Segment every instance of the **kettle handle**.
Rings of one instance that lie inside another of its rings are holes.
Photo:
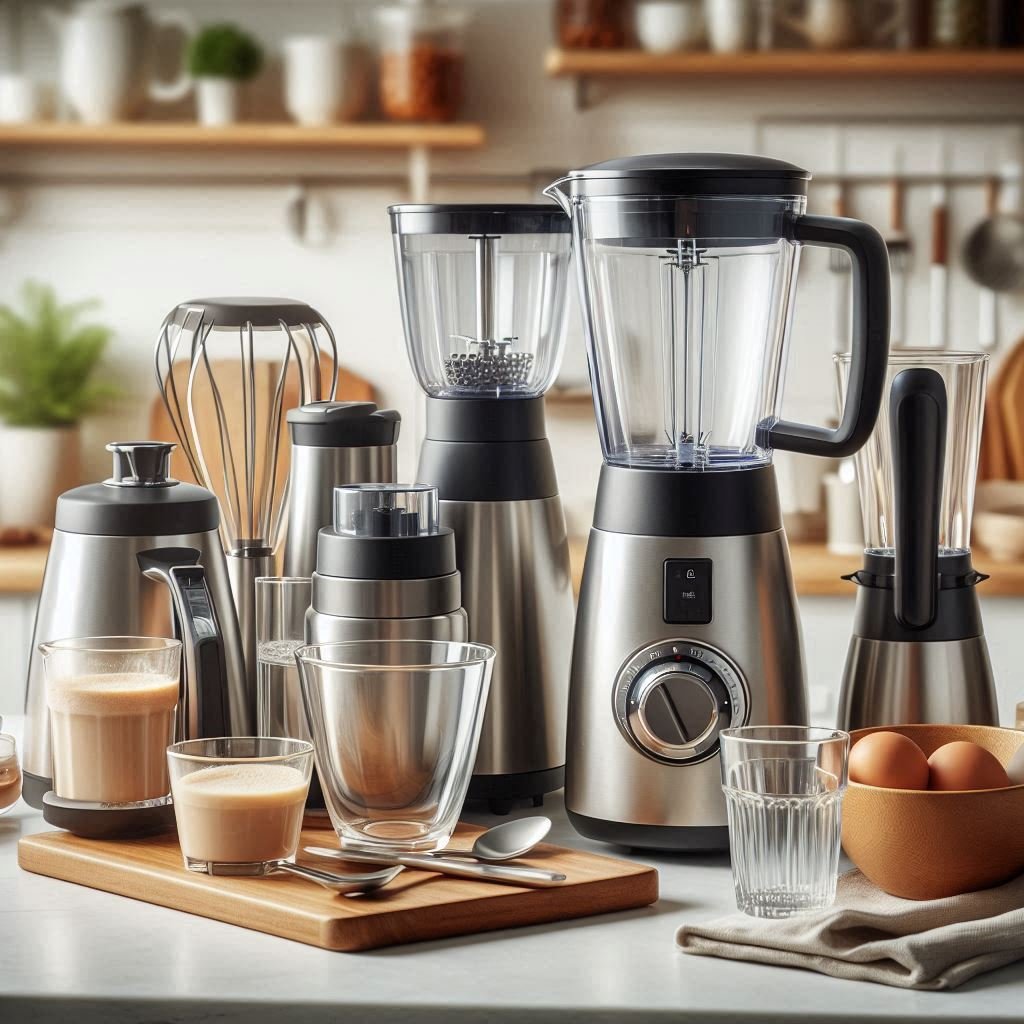
[[[183,647],[183,668],[178,707],[177,739],[188,739],[225,736],[231,733],[227,707],[227,673],[223,641],[203,567],[198,564],[200,552],[192,548],[160,548],[138,552],[137,559],[140,569],[147,578],[164,582],[169,588]]]
[[[853,312],[852,350],[846,400],[838,428],[832,429],[787,421],[765,422],[758,426],[757,440],[762,447],[833,458],[847,457],[860,449],[873,431],[883,397],[888,358],[890,322],[890,275],[887,248],[879,232],[869,224],[854,219],[804,214],[793,220],[792,238],[796,242],[846,250],[852,262]]]
[[[194,81],[187,68],[187,61],[183,55],[182,68],[177,77],[168,82],[152,81],[148,88],[150,98],[157,102],[173,102],[183,99],[193,89]],[[173,10],[148,10],[147,17],[160,28],[172,28],[178,30],[183,39],[183,46],[186,51],[197,30],[196,22],[188,11]]]
[[[899,624],[907,629],[924,629],[934,624],[937,612],[939,527],[947,426],[947,394],[941,374],[930,368],[919,367],[901,371],[892,384],[889,403],[894,482],[895,556],[894,611]]]

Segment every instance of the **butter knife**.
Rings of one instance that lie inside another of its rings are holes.
[[[441,856],[409,853],[383,853],[315,847],[304,847],[305,852],[313,856],[349,862],[385,865],[397,865],[477,880],[540,888],[560,885],[567,880],[564,874],[531,867],[467,862]]]

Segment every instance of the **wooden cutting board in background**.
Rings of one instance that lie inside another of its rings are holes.
[[[1002,479],[1024,480],[1024,339],[1007,356],[999,376],[997,395],[1001,417],[1001,422],[1009,472]]]
[[[1011,447],[1019,452],[1024,441],[1024,406],[1019,391],[1018,372],[1024,368],[1024,338],[1005,357],[998,372],[990,376],[986,399],[978,478],[982,480],[1011,480],[1020,475],[1014,470],[1018,459],[1011,455]],[[1007,385],[1012,380],[1018,380],[1014,385],[1017,395],[1010,395],[1007,403]]]
[[[241,373],[239,363],[231,361],[215,361],[212,369],[225,406],[225,420],[234,424],[241,424]],[[273,391],[279,367],[269,361],[259,359],[254,367],[257,419],[266,422],[266,407],[273,399]],[[336,399],[342,401],[375,401],[374,387],[370,382],[342,368],[338,371]],[[150,440],[180,443],[161,397],[157,394],[150,405]],[[205,436],[215,436],[216,412],[211,392],[202,379],[197,379],[197,417]],[[276,472],[277,494],[287,478],[290,465],[290,448],[285,420],[282,416]],[[215,485],[213,489],[222,503],[226,500],[218,445],[212,450],[204,450]],[[189,363],[180,361],[174,364],[174,382],[187,424],[186,400]],[[172,475],[183,481],[198,484],[184,455],[179,449],[172,458]],[[299,388],[297,375],[289,372],[285,383],[283,406],[286,410],[299,406]],[[265,439],[257,438],[255,478],[258,482],[264,478],[266,455]],[[235,464],[240,466],[244,447],[239,430],[234,430],[231,436]],[[326,380],[331,361],[323,356],[321,362]]]
[[[352,952],[427,940],[552,922],[647,906],[658,899],[658,872],[648,865],[542,844],[522,862],[565,873],[568,882],[553,888],[530,889],[444,876],[407,868],[392,884],[373,894],[345,898],[300,878],[285,875],[262,878],[213,877],[185,871],[175,833],[147,839],[111,841],[86,840],[60,830],[23,837],[18,844],[18,865],[33,872],[336,951]],[[298,859],[323,868],[326,862],[307,858],[300,851],[306,845],[337,846],[334,831],[304,830]],[[481,828],[460,824],[451,848],[468,850]]]

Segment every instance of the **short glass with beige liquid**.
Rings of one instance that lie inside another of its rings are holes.
[[[22,774],[18,757],[15,737],[0,732],[0,816],[12,809],[17,802],[22,792]],[[0,719],[0,729],[2,729],[2,719]]]
[[[138,806],[167,802],[170,794],[165,751],[174,738],[175,715],[179,694],[181,643],[175,639],[143,637],[91,637],[41,643],[50,721],[54,794],[64,799],[89,803]]]
[[[304,810],[313,764],[313,745],[303,740],[262,737],[227,737],[178,742],[166,750],[178,836],[186,869],[202,873],[225,873],[214,870],[215,866],[233,865],[232,874],[264,875],[269,862],[280,860],[294,861],[300,838]]]

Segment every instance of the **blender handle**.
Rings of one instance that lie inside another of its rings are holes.
[[[188,739],[225,736],[231,733],[226,701],[227,676],[224,646],[203,567],[198,564],[200,551],[190,548],[161,548],[138,552],[137,559],[140,569],[147,578],[164,582],[169,588],[183,647],[183,671],[179,697],[177,739]]]
[[[899,373],[892,385],[889,408],[894,480],[895,556],[894,609],[897,620],[906,629],[925,629],[934,623],[937,612],[939,524],[947,425],[947,396],[942,376],[930,368],[911,368]]]
[[[846,250],[852,259],[853,316],[852,350],[847,395],[839,426],[835,430],[781,420],[758,429],[758,443],[764,447],[811,455],[838,458],[849,456],[862,447],[874,429],[883,396],[887,369],[890,322],[890,278],[887,248],[879,232],[867,223],[853,219],[813,215],[806,215],[794,219],[792,237],[796,242]]]

